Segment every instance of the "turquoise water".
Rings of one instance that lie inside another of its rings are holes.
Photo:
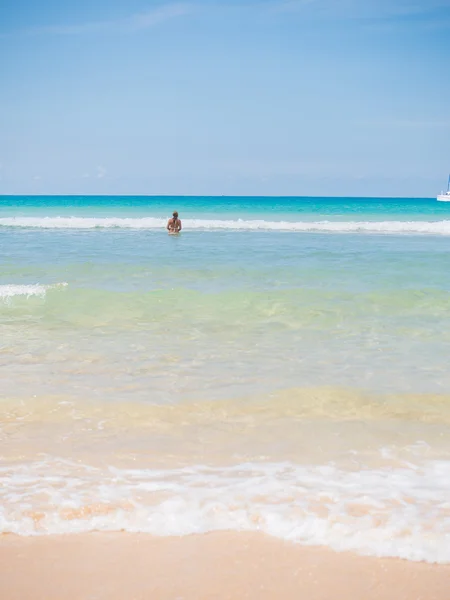
[[[450,527],[445,507],[450,468],[450,373],[448,366],[450,343],[450,280],[448,276],[450,245],[450,206],[428,199],[279,198],[1,197],[0,202],[0,395],[4,404],[2,431],[10,443],[0,473],[11,488],[3,499],[3,530],[29,535],[35,527],[16,507],[23,494],[24,515],[30,507],[47,516],[41,534],[116,528],[167,534],[200,531],[222,528],[252,528],[254,508],[269,535],[383,555],[450,561],[445,536]],[[56,505],[85,506],[100,494],[111,506],[126,498],[140,510],[125,518],[119,509],[113,520],[72,519],[69,524],[57,513]],[[337,500],[329,514],[342,514],[341,533],[310,510],[324,488]],[[366,538],[345,507],[366,502],[381,530],[368,527]],[[211,520],[215,484],[222,495],[222,507],[245,501],[238,519],[231,511],[220,521]],[[136,480],[141,491],[147,485],[161,486],[175,504],[160,504],[156,518],[154,500],[137,497]],[[168,237],[164,223],[176,208],[184,225],[180,237]],[[393,499],[404,493],[416,502],[393,520],[389,520]],[[283,497],[286,480],[297,495],[298,505]],[[169,530],[163,512],[170,522],[178,512],[184,520]],[[119,487],[111,479],[110,469],[122,469]],[[184,494],[164,487],[169,479],[177,481]],[[278,498],[277,508],[260,500],[273,494]],[[36,496],[22,482],[35,481]],[[310,517],[298,521],[299,505]],[[54,500],[43,506],[41,494]],[[239,478],[246,473],[248,489]]]
[[[154,354],[169,353],[180,354],[180,360],[192,361],[195,346],[197,368],[189,367],[197,382],[209,382],[208,393],[219,397],[238,388],[244,393],[279,387],[280,376],[285,387],[307,385],[342,385],[397,392],[446,392],[450,384],[446,355],[450,335],[443,325],[450,309],[449,280],[447,276],[450,235],[445,235],[447,205],[430,200],[307,198],[130,198],[27,197],[1,199],[0,226],[3,248],[0,282],[6,301],[1,309],[7,333],[20,353],[25,338],[15,339],[17,330],[26,322],[28,341],[39,345],[57,332],[84,340],[88,329],[91,347],[100,347],[105,336],[112,335],[107,364],[127,346],[130,335]],[[174,206],[183,217],[184,233],[177,239],[167,238],[163,224]],[[304,225],[316,227],[330,220],[337,229],[329,231],[298,230]],[[354,223],[375,223],[371,230],[351,230]],[[14,288],[10,286],[43,286],[44,301],[34,288]],[[172,402],[179,395],[180,388],[164,395]],[[260,371],[259,386],[252,383],[254,370]],[[434,225],[445,233],[434,234],[426,229]],[[132,360],[146,360],[131,351]],[[61,282],[68,285],[46,289]],[[275,227],[285,222],[285,230]]]
[[[95,197],[71,196],[3,196],[0,200],[0,216],[118,216],[149,216],[163,218],[168,217],[179,206],[185,218],[261,218],[269,221],[274,219],[301,220],[381,220],[385,219],[407,221],[411,219],[428,221],[445,220],[450,217],[450,206],[432,199],[378,198],[256,197],[191,197],[99,196]]]

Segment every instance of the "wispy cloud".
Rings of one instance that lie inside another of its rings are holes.
[[[392,127],[407,128],[442,129],[446,129],[450,127],[450,120],[430,120],[399,119],[395,120],[382,121],[374,122],[369,123],[378,127]]]
[[[130,15],[119,19],[93,21],[79,24],[66,24],[45,26],[20,32],[22,33],[40,35],[78,35],[96,33],[131,33],[150,28],[155,26],[163,22],[184,16],[192,12],[192,5],[187,3],[171,3],[154,8],[147,11]]]
[[[340,17],[360,19],[378,19],[426,17],[438,13],[442,14],[450,10],[450,0],[274,0],[266,5],[278,12],[300,12],[331,17]]]

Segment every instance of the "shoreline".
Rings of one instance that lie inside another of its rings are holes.
[[[0,597],[4,600],[174,600],[241,600],[269,600],[281,598],[285,600],[341,600],[448,600],[450,581],[450,565],[439,565],[395,559],[368,557],[345,552],[338,553],[324,547],[307,547],[282,541],[257,533],[218,532],[177,537],[155,537],[148,534],[109,533],[104,532],[55,536],[21,537],[11,534],[0,535]]]

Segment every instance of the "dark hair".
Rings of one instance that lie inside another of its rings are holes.
[[[178,218],[178,212],[176,211],[173,212],[173,217],[176,218]]]

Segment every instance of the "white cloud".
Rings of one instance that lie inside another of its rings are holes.
[[[120,19],[97,21],[71,25],[57,25],[47,26],[28,30],[24,33],[33,34],[75,35],[94,33],[130,33],[149,28],[166,21],[186,15],[192,11],[191,5],[186,3],[173,3],[160,6],[141,13],[137,13]]]
[[[435,121],[431,120],[397,120],[394,124],[400,127],[430,128],[436,128],[441,129],[450,127],[450,120]]]
[[[102,166],[98,166],[97,169],[97,173],[96,175],[97,179],[102,179],[106,177],[107,172],[106,168]]]

